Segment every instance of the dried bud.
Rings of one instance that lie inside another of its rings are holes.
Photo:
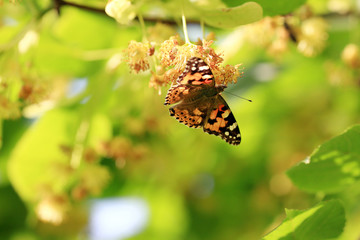
[[[76,200],[81,200],[88,196],[88,191],[84,186],[80,185],[77,186],[73,189],[71,193],[72,197]]]
[[[97,152],[92,148],[88,148],[84,150],[83,157],[86,162],[91,163],[95,162],[98,158]]]

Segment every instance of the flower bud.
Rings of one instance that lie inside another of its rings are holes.
[[[136,15],[135,8],[131,3],[131,1],[127,0],[110,0],[107,4],[105,8],[105,11],[107,15],[116,19],[116,21],[120,23],[121,24],[127,25],[134,19]]]
[[[358,46],[354,44],[348,44],[344,49],[341,56],[343,61],[349,66],[352,68],[359,68],[360,66],[360,51],[359,46]]]

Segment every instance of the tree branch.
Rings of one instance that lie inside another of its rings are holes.
[[[85,10],[93,12],[102,14],[107,15],[104,9],[97,8],[79,4],[70,2],[63,0],[53,0],[54,3],[54,7],[58,13],[60,15],[61,7],[66,6],[71,6],[76,8]],[[147,22],[161,22],[165,24],[174,25],[178,24],[173,20],[169,19],[163,19],[148,17],[143,17],[144,21]],[[195,20],[187,19],[187,22],[190,23],[197,23],[198,25],[199,21],[197,20]],[[138,17],[134,18],[139,21]]]
[[[97,8],[84,5],[79,4],[66,1],[62,0],[54,0],[54,7],[60,15],[60,13],[61,7],[66,6],[70,6],[85,10],[98,13],[105,14],[106,14],[104,10],[104,9]]]

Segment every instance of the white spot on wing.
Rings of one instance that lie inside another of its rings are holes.
[[[201,71],[204,70],[208,70],[210,68],[207,66],[203,66],[199,67],[200,72]]]
[[[232,132],[237,126],[237,123],[236,122],[232,124],[229,128]]]
[[[209,79],[213,77],[210,75],[204,75],[203,78],[205,79]]]

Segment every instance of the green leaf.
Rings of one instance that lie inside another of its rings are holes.
[[[107,116],[103,114],[98,113],[93,116],[90,123],[90,127],[88,135],[87,141],[90,146],[95,148],[99,146],[101,142],[106,141],[110,139],[112,135],[112,127],[111,122]]]
[[[42,74],[64,74],[77,77],[89,76],[103,67],[102,63],[95,60],[103,58],[98,54],[90,50],[108,49],[112,46],[116,35],[116,25],[110,18],[102,15],[84,11],[80,9],[63,7],[61,13],[61,18],[48,30],[52,32],[43,31],[40,36],[40,40],[35,57],[35,64]]]
[[[295,185],[301,189],[310,192],[316,192],[321,191],[327,193],[333,193],[341,191],[345,188],[359,179],[360,173],[360,124],[349,129],[344,133],[324,143],[311,155],[309,163],[302,163],[290,169],[287,173]]]
[[[254,0],[253,2],[260,4],[263,9],[264,15],[275,16],[273,15],[278,15],[287,14],[295,10],[306,2],[305,0],[294,0],[290,1],[276,0],[272,1],[266,0]],[[238,6],[249,1],[244,0],[221,0],[229,7],[233,7]]]
[[[98,14],[85,11],[71,7],[69,8],[62,8],[61,15],[54,28],[53,31],[56,37],[63,43],[70,46],[77,47],[81,49],[88,49],[86,50],[106,48],[110,46],[113,41],[114,36],[116,32],[115,24],[113,20],[109,17]]]
[[[45,74],[52,75],[60,74],[69,75],[75,77],[81,77],[90,75],[102,66],[99,63],[94,61],[84,61],[80,56],[78,49],[62,44],[49,35],[47,34],[43,34],[40,39],[40,43],[37,49],[37,53],[34,60],[36,67],[41,74]]]
[[[335,199],[327,202],[323,202],[312,208],[307,210],[286,210],[286,218],[279,227],[262,239],[266,240],[298,240],[302,239],[311,240],[318,240],[338,237],[342,233],[345,223],[345,212],[341,203]]]
[[[248,2],[233,8],[226,8],[213,10],[201,11],[201,15],[206,24],[214,27],[223,28],[231,28],[250,23],[260,20],[262,17],[262,9],[260,5],[254,2]]]
[[[24,200],[33,201],[37,199],[42,187],[49,186],[56,188],[61,187],[62,182],[54,172],[56,164],[66,163],[69,160],[61,150],[60,145],[71,145],[74,137],[74,133],[76,129],[76,119],[73,111],[63,110],[54,110],[47,113],[36,122],[23,136],[14,149],[10,157],[8,167],[9,177],[14,187],[18,193]]]

